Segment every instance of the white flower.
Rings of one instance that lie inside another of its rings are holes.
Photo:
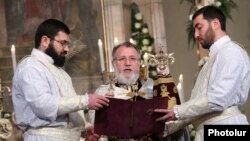
[[[134,41],[131,37],[129,40],[130,43],[134,44]]]
[[[203,6],[203,5],[198,4],[197,6],[197,10],[201,9]]]
[[[194,130],[192,130],[190,134],[193,138],[194,137],[196,136],[196,131]]]
[[[216,1],[215,4],[216,7],[220,7],[221,6],[221,2],[220,1]]]
[[[135,26],[136,30],[137,29],[141,28],[142,25],[140,24],[142,23],[136,22],[134,26]]]
[[[147,46],[142,46],[141,50],[142,48],[142,51],[147,51]]]
[[[146,34],[147,32],[148,34],[148,28],[144,27],[142,30],[142,33]]]
[[[208,4],[211,4],[209,5],[214,4],[215,0],[208,0]]]
[[[189,131],[190,130],[194,129],[193,125],[191,124],[189,124],[188,127]]]
[[[136,40],[133,40],[133,44],[136,45],[138,44]]]
[[[194,14],[190,14],[189,16],[189,20],[192,21],[193,15]]]
[[[142,14],[141,13],[137,13],[136,15],[135,13],[135,19],[138,20],[142,20]]]
[[[147,50],[149,51],[147,52],[152,52],[153,49],[150,45]]]
[[[147,39],[143,39],[142,42],[143,45],[149,45],[149,40]]]

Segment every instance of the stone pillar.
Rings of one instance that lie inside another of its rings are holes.
[[[0,34],[1,38],[0,39],[0,48],[3,47],[5,47],[7,43],[7,38],[6,25],[5,8],[4,4],[5,6],[4,2],[5,2],[4,0],[0,0],[0,28],[1,26]]]
[[[167,53],[167,42],[165,33],[164,18],[162,4],[162,0],[151,0],[151,4],[152,16],[151,14],[153,32],[153,36],[155,40],[154,44],[155,46],[155,51],[158,52],[160,47],[162,46],[164,51]]]
[[[118,43],[125,41],[124,21],[123,6],[123,1],[121,0],[103,0],[104,8],[104,17],[103,17],[105,21],[105,31],[104,36],[106,36],[106,40],[105,44],[106,52],[106,61],[108,61],[107,68],[110,68],[112,58],[111,57],[112,48],[114,47],[114,40],[115,36],[118,40]]]

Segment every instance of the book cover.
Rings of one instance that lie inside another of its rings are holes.
[[[161,136],[164,130],[164,122],[155,122],[156,118],[163,116],[164,114],[154,113],[154,109],[159,108],[167,108],[168,102],[167,97],[156,97],[152,99],[148,99],[137,101],[123,100],[121,99],[109,98],[110,102],[108,107],[105,107],[96,111],[95,116],[94,130],[97,134],[110,136],[114,136],[124,138],[138,137],[153,134]]]

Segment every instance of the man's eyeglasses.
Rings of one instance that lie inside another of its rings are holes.
[[[126,57],[122,57],[120,58],[116,58],[113,60],[120,62],[124,62],[128,60],[128,61],[133,63],[140,60],[141,59],[139,59],[135,57],[131,57],[127,58]]]
[[[70,47],[70,42],[65,40],[61,40],[61,41],[54,39],[50,39],[59,43],[65,48],[66,47]]]

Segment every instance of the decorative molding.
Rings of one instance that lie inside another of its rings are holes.
[[[11,123],[9,119],[2,119],[1,117],[0,122],[0,139],[8,139],[12,134],[13,128]]]
[[[10,117],[2,118],[4,117],[3,115],[3,111],[5,110],[3,105],[5,105],[5,103],[3,102],[8,102],[9,104],[9,101],[4,101],[4,99],[5,96],[11,97],[11,89],[8,87],[2,87],[1,78],[0,79],[0,115],[1,113],[0,122],[0,139],[8,139],[11,135],[13,131],[13,128],[10,120],[6,118],[11,118],[11,114]],[[6,94],[8,95],[5,95]]]

